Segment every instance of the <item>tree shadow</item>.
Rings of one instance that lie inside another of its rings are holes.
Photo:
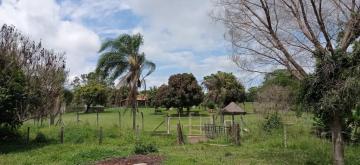
[[[21,142],[17,141],[19,142],[1,142],[0,145],[0,154],[4,154],[15,153],[25,152],[36,149],[41,148],[50,144],[53,144],[53,142],[51,141],[43,143],[30,142],[29,144],[23,143],[25,142]]]

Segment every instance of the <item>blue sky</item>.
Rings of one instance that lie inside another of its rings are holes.
[[[13,24],[21,31],[35,40],[43,42],[46,47],[66,53],[67,65],[70,71],[70,80],[75,76],[91,71],[95,68],[98,55],[97,51],[102,41],[106,39],[113,38],[123,33],[142,33],[144,37],[144,44],[140,50],[146,54],[147,58],[157,64],[157,69],[148,79],[148,85],[160,85],[167,82],[168,77],[173,74],[187,72],[193,73],[201,83],[203,77],[219,70],[234,73],[247,87],[257,85],[261,80],[261,75],[240,71],[230,59],[231,52],[229,44],[223,37],[226,31],[223,25],[212,20],[209,15],[215,7],[213,1],[207,0],[101,0],[94,0],[2,0],[0,7],[0,23]]]

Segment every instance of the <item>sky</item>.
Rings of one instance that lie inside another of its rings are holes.
[[[70,80],[77,76],[94,70],[99,56],[98,50],[103,41],[114,38],[123,33],[133,34],[140,33],[144,36],[144,44],[140,51],[145,53],[147,59],[154,62],[157,66],[156,71],[147,78],[147,86],[159,86],[167,82],[169,76],[178,73],[193,73],[200,83],[204,76],[220,71],[231,72],[247,87],[258,85],[261,81],[261,75],[246,72],[239,69],[231,60],[231,47],[229,42],[224,39],[225,27],[219,22],[214,21],[210,16],[215,4],[213,0],[0,0],[0,25],[4,24],[13,25],[25,35],[36,41],[41,41],[46,48],[66,53],[66,61]]]

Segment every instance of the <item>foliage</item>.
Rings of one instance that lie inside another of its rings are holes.
[[[204,81],[203,83],[206,88],[208,91],[206,95],[206,101],[211,101],[215,103],[221,107],[230,103],[231,102],[241,102],[245,101],[245,89],[244,87],[237,79],[232,73],[228,73],[219,71],[215,74],[211,74],[210,76],[206,76],[204,77]]]
[[[5,67],[5,64],[9,62],[5,59],[1,58],[3,56],[0,56],[0,70],[1,70],[0,75],[1,79],[0,80],[0,127],[3,126],[11,128],[16,128],[21,125],[23,121],[18,116],[22,111],[21,106],[24,105],[26,95],[24,87],[25,85],[25,77],[23,73],[19,68],[15,66]]]
[[[45,134],[41,132],[38,132],[36,135],[35,140],[34,138],[34,142],[39,143],[44,143],[48,142],[48,140]]]
[[[63,53],[59,53],[43,48],[41,43],[37,43],[30,40],[17,31],[14,27],[5,25],[3,25],[0,32],[0,67],[2,79],[0,81],[0,97],[1,103],[0,107],[1,119],[5,119],[5,114],[7,119],[12,121],[7,123],[7,125],[14,128],[20,125],[22,122],[34,117],[40,119],[49,116],[53,119],[59,112],[61,102],[59,101],[62,93],[63,87],[67,73],[65,69],[65,61]]]
[[[272,113],[265,117],[265,121],[263,125],[263,130],[267,132],[271,132],[271,130],[276,129],[278,129],[282,127],[282,124],[280,115],[277,113]]]
[[[75,97],[78,102],[84,103],[87,107],[86,112],[89,112],[89,109],[91,105],[105,105],[107,100],[107,90],[105,85],[96,83],[91,83],[83,86],[79,87],[76,89],[75,90]]]
[[[245,101],[248,102],[254,102],[256,99],[257,93],[259,88],[257,87],[252,87],[247,90],[249,91],[245,93]]]
[[[72,102],[74,98],[74,93],[69,89],[65,89],[63,90],[63,94],[64,100],[66,105],[70,105]]]
[[[269,85],[276,85],[285,87],[289,87],[293,89],[293,90],[297,90],[299,88],[300,82],[300,81],[293,76],[288,70],[284,69],[277,69],[270,73],[266,74],[264,80],[263,84],[264,86]]]
[[[175,107],[182,111],[182,108],[187,108],[188,110],[192,106],[198,105],[202,102],[203,96],[202,90],[200,86],[199,86],[195,77],[191,74],[185,73],[181,73],[183,74],[177,74],[170,76],[170,77],[168,81],[168,95],[169,103],[171,107]]]
[[[158,152],[158,151],[157,147],[153,144],[152,143],[148,144],[144,144],[144,143],[139,142],[137,143],[136,144],[134,148],[134,153],[136,154],[140,154],[145,155],[151,153]]]
[[[214,102],[212,101],[208,101],[206,105],[207,107],[207,108],[211,109],[215,109],[215,107],[216,107]]]
[[[351,125],[352,111],[360,101],[360,61],[358,60],[360,56],[360,43],[356,42],[353,47],[353,52],[345,54],[339,51],[334,55],[330,55],[324,54],[318,55],[317,63],[315,73],[311,75],[303,82],[300,97],[300,104],[309,109],[313,110],[315,117],[325,124],[325,128],[328,130],[334,126],[333,123],[335,119],[339,120],[341,126],[344,132],[348,132],[347,129]]]
[[[155,102],[158,89],[155,85],[154,87],[150,87],[150,88],[147,92],[148,101],[151,107],[156,107],[156,102]]]
[[[123,87],[117,88],[113,87],[109,89],[108,103],[111,105],[122,106],[123,106],[122,103],[124,103],[127,98],[129,94],[129,88],[125,86],[121,86]]]
[[[160,106],[167,108],[167,109],[171,107],[171,102],[170,102],[171,100],[169,91],[169,87],[166,85],[161,85],[157,90],[156,97],[155,95],[154,103],[155,107],[162,107]]]
[[[281,110],[294,110],[297,94],[298,96],[298,91],[300,87],[300,81],[298,80],[285,69],[279,69],[267,74],[266,73],[262,86],[256,88],[256,96],[255,100],[265,107],[266,112],[267,111],[275,109],[276,111]]]

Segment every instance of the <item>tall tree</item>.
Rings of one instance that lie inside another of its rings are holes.
[[[152,62],[147,60],[144,53],[140,53],[140,47],[143,43],[143,38],[141,34],[137,34],[133,35],[124,34],[114,39],[105,41],[102,45],[99,51],[101,55],[98,61],[97,72],[101,74],[104,78],[108,78],[112,81],[118,79],[120,80],[117,86],[128,86],[130,90],[127,100],[127,104],[131,105],[133,118],[133,128],[135,131],[136,125],[136,117],[137,105],[136,101],[138,92],[138,88],[141,87],[144,78],[151,74],[155,69],[156,65]],[[144,74],[143,73],[146,69],[149,71]]]
[[[219,106],[221,107],[226,105],[230,103],[231,102],[241,102],[245,100],[245,89],[244,87],[237,79],[232,73],[228,73],[219,71],[215,74],[213,74],[204,77],[203,85],[205,86],[208,91],[206,97],[206,101],[211,101],[215,103]]]
[[[185,73],[181,73],[183,74],[177,74],[170,76],[169,80],[168,81],[168,92],[170,100],[169,102],[171,106],[171,107],[175,107],[179,109],[179,113],[182,113],[183,108],[186,108],[188,113],[189,113],[191,105],[192,106],[198,105],[202,102],[203,98],[203,93],[201,88],[193,74]]]
[[[233,58],[237,65],[245,70],[264,73],[270,67],[263,67],[270,65],[277,67],[284,67],[299,80],[305,79],[309,74],[305,72],[307,67],[313,68],[315,63],[325,65],[331,64],[326,60],[334,58],[338,60],[338,56],[348,56],[347,51],[352,51],[349,47],[360,37],[360,2],[356,0],[300,0],[296,1],[290,0],[275,0],[271,1],[263,0],[218,0],[221,12],[216,18],[224,22],[228,30],[228,38],[232,43],[234,50],[234,54]],[[341,129],[342,112],[340,107],[338,111],[329,108],[326,114],[331,118],[327,121],[332,125],[333,145],[333,160],[334,164],[344,164],[343,139],[341,134],[342,128]],[[321,79],[323,84],[327,84],[331,80]],[[323,67],[318,65],[317,69]],[[327,89],[322,89],[326,91],[332,91]],[[337,63],[342,61],[334,61]]]
[[[18,100],[16,111],[16,118],[14,121],[22,122],[32,118],[42,119],[49,116],[52,125],[56,116],[60,111],[61,99],[60,99],[66,77],[65,63],[64,54],[43,48],[41,43],[37,43],[24,36],[11,26],[3,25],[0,31],[0,48],[1,68],[0,70],[5,78],[8,73],[14,74],[11,79],[7,79],[13,86],[16,81],[12,78],[19,78],[21,71],[23,74],[25,83],[22,84],[25,96]],[[11,89],[11,85],[5,81],[2,85],[7,86]]]

